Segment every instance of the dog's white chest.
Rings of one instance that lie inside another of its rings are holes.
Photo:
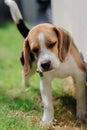
[[[65,78],[69,76],[73,76],[72,77],[76,75],[78,70],[78,76],[81,76],[79,74],[81,71],[78,67],[72,55],[69,55],[68,59],[63,63],[60,63],[59,67],[53,71],[51,73],[50,71],[48,75],[51,75],[49,76],[53,78],[57,77],[61,78]]]

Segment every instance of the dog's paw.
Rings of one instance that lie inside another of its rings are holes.
[[[56,125],[57,121],[55,118],[54,120],[50,121],[41,121],[40,124],[41,127],[48,127],[46,128],[52,127]]]
[[[41,121],[40,124],[41,127],[45,127],[48,128],[53,125],[53,122],[51,121],[49,122],[45,121]]]

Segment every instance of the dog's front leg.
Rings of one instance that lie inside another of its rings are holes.
[[[29,87],[30,85],[29,80],[32,75],[36,72],[36,69],[33,63],[32,66],[32,67],[29,74],[27,75],[24,74],[24,68],[22,71],[22,86]]]
[[[45,76],[41,78],[40,83],[40,88],[42,99],[43,104],[44,108],[44,113],[42,118],[41,125],[49,125],[51,122],[52,124],[52,122],[54,118],[54,110],[52,100],[51,84],[51,80],[49,79],[50,78]]]
[[[25,77],[24,72],[22,69],[22,86],[25,87],[29,87],[30,86],[29,79],[32,75],[30,74],[26,75]]]

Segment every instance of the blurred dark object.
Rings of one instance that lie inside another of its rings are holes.
[[[41,5],[39,6],[46,7],[49,5],[50,5],[51,1],[49,0],[37,0],[37,3]]]
[[[38,19],[39,17],[40,21],[45,22],[52,23],[52,18],[51,5],[51,0],[36,0],[38,4]]]
[[[52,19],[51,4],[51,0],[14,0],[16,1],[21,12],[23,16],[24,20],[26,20],[29,24],[34,25],[36,25],[40,23],[52,23]],[[12,20],[9,9],[4,3],[4,0],[0,0],[0,25],[4,23],[9,20]]]
[[[5,0],[0,0],[0,24],[4,24],[2,23],[4,22],[8,19],[10,18],[8,10],[9,9],[5,6],[4,1]]]
[[[36,0],[38,4],[40,9],[45,10],[51,5],[51,1],[49,0]]]
[[[11,20],[11,18],[9,10],[7,6],[5,5],[4,0],[0,0],[0,24],[2,24],[9,20]],[[20,3],[21,5],[20,1],[21,0],[16,0],[16,1],[20,8]]]

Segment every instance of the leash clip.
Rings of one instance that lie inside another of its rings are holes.
[[[38,69],[36,69],[36,72],[39,73],[40,77],[43,77],[43,72]]]

